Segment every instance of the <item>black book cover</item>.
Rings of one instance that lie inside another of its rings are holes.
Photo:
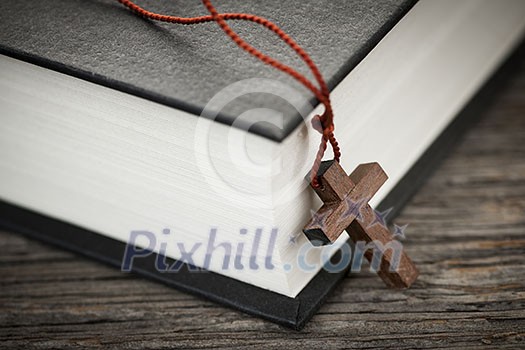
[[[42,1],[20,0],[2,0],[0,4],[0,53],[17,58],[199,115],[210,99],[225,86],[247,78],[264,78],[287,84],[301,93],[315,106],[315,99],[306,89],[285,74],[260,62],[236,46],[214,22],[188,26],[154,22],[140,18],[115,0],[50,0]],[[256,1],[221,0],[213,2],[221,12],[245,12],[268,18],[277,24],[308,52],[319,67],[330,88],[335,87],[372,49],[409,10],[416,0],[359,0],[337,1],[328,0],[282,1],[278,0]],[[265,123],[246,122],[252,132],[277,141],[284,140],[302,121],[301,116],[288,102],[274,95],[261,93],[241,97],[221,109],[216,121],[231,125],[240,113],[255,108],[269,108],[282,113],[284,118],[282,128]],[[232,28],[251,44],[266,53],[306,74],[308,69],[295,53],[277,38],[274,33],[252,23],[230,21]],[[141,0],[136,3],[151,11],[188,17],[208,14],[200,1],[171,1]],[[305,113],[310,107],[304,106]]]

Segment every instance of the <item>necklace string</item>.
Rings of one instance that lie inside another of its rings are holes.
[[[319,187],[317,173],[329,142],[334,154],[334,159],[339,162],[341,151],[334,134],[333,112],[330,99],[330,92],[318,68],[304,49],[296,43],[293,39],[274,23],[264,18],[255,15],[243,13],[219,13],[212,4],[210,0],[201,1],[211,15],[192,17],[181,17],[154,13],[146,10],[129,0],[116,0],[136,14],[147,19],[164,22],[188,25],[204,23],[213,21],[242,49],[263,62],[289,75],[311,91],[314,95],[325,108],[323,114],[314,116],[312,123],[313,127],[323,135],[310,173],[310,180],[313,187]],[[244,40],[227,24],[227,20],[240,20],[253,22],[263,26],[273,32],[284,42],[293,49],[309,68],[318,84],[319,89],[303,75],[292,68],[256,49]]]

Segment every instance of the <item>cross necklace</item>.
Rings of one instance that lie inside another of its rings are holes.
[[[413,262],[403,250],[397,251],[393,249],[380,249],[389,247],[393,241],[391,233],[384,223],[377,219],[377,215],[368,202],[388,178],[378,163],[361,164],[348,176],[337,161],[322,161],[317,174],[319,186],[313,188],[324,203],[305,226],[303,231],[310,241],[317,245],[323,245],[335,242],[345,230],[354,243],[361,242],[371,245],[372,251],[366,249],[365,256],[372,264],[377,249],[381,254],[379,268],[377,273],[388,286],[395,288],[409,288],[416,279],[419,273]]]

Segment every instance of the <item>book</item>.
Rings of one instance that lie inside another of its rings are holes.
[[[212,23],[189,27],[154,23],[140,19],[113,1],[82,2],[53,0],[43,3],[5,0],[1,5],[0,44],[0,106],[2,113],[0,152],[2,225],[122,267],[129,249],[137,255],[130,269],[188,291],[298,329],[308,319],[345,272],[330,273],[323,268],[346,241],[346,235],[331,246],[307,251],[313,267],[305,270],[297,259],[307,242],[300,229],[320,203],[310,191],[304,178],[313,159],[319,137],[308,122],[320,109],[310,94],[290,79],[244,54]],[[401,204],[427,173],[417,168],[428,152],[462,109],[520,42],[525,28],[525,4],[519,0],[493,1],[383,1],[314,2],[220,2],[219,11],[256,13],[278,23],[307,50],[318,63],[331,88],[338,135],[344,152],[342,163],[348,170],[363,162],[380,161],[391,179],[372,200],[373,205]],[[300,65],[291,52],[262,30],[243,23],[233,23],[235,30],[264,51],[295,67]],[[143,2],[156,12],[192,16],[203,12],[197,3]],[[453,138],[441,138],[442,149]],[[193,271],[204,267],[208,273]]]

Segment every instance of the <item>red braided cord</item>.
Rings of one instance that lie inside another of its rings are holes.
[[[333,113],[329,96],[329,91],[325,82],[318,68],[305,51],[290,37],[276,25],[268,20],[254,15],[239,13],[229,13],[219,14],[213,6],[210,0],[201,0],[211,15],[187,18],[174,16],[162,15],[148,11],[140,7],[129,0],[117,0],[137,14],[145,18],[165,22],[189,25],[213,21],[216,21],[224,32],[241,48],[263,62],[272,66],[291,76],[302,84],[311,91],[314,95],[325,107],[323,115],[314,117],[314,124],[318,118],[323,136],[311,172],[311,182],[314,187],[318,187],[317,173],[328,142],[332,145],[335,160],[339,162],[340,154],[340,149],[334,135]],[[299,55],[302,60],[306,63],[320,86],[320,90],[315,87],[307,78],[290,67],[264,54],[246,42],[235,32],[227,25],[226,20],[244,20],[254,22],[263,26],[272,31]]]

